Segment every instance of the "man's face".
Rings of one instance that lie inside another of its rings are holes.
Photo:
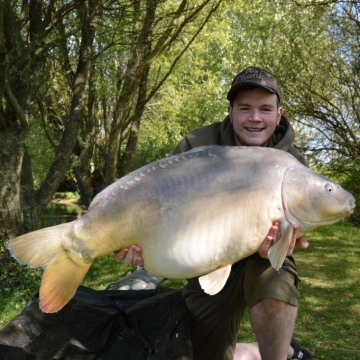
[[[274,133],[276,127],[279,123],[283,111],[282,107],[277,108],[277,96],[274,94],[262,88],[258,87],[247,91],[240,91],[236,96],[233,103],[233,107],[229,106],[228,111],[234,130],[235,134],[241,145],[248,146],[265,146],[268,141]]]

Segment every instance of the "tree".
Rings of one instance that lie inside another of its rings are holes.
[[[335,160],[341,155],[343,159],[356,159],[358,155],[358,123],[358,84],[359,22],[359,5],[355,2],[342,1],[316,2],[286,1],[282,0],[264,3],[259,1],[249,3],[239,0],[228,4],[222,4],[222,8],[208,24],[201,36],[203,42],[194,44],[177,70],[180,75],[175,79],[176,73],[171,76],[172,89],[179,89],[182,99],[187,92],[200,95],[186,98],[173,117],[182,119],[183,124],[189,123],[189,117],[191,113],[200,120],[194,127],[190,116],[190,126],[182,128],[184,133],[201,124],[201,118],[206,118],[205,123],[221,119],[221,110],[226,108],[225,96],[232,79],[239,70],[251,65],[256,65],[272,71],[277,76],[283,92],[283,104],[286,113],[293,122],[298,131],[297,146],[308,155],[314,165],[330,159]],[[207,112],[210,116],[199,115],[196,109],[209,92],[210,97],[203,101],[209,106]],[[162,111],[158,106],[158,114]],[[191,57],[192,52],[197,56]],[[167,98],[164,103],[171,101]]]
[[[0,88],[0,190],[0,234],[9,239],[22,231],[21,226],[31,229],[37,228],[41,212],[50,200],[67,171],[72,167],[84,202],[87,206],[95,193],[128,171],[136,147],[141,120],[145,106],[168,77],[176,63],[220,4],[222,0],[185,1],[139,0],[120,1],[76,0],[70,1],[38,0],[0,2],[0,69],[2,82]],[[32,154],[35,149],[38,134],[32,131],[41,128],[50,146],[46,151],[52,156],[42,180],[34,171]],[[172,55],[168,67],[159,66],[156,70],[152,67],[154,59],[167,52]],[[180,35],[186,33],[187,41],[180,41]]]
[[[86,83],[92,58],[92,46],[96,24],[96,18],[97,0],[90,0],[77,2],[78,8],[75,8],[76,2],[71,2],[57,10],[54,1],[47,5],[41,1],[26,2],[16,18],[16,3],[6,2],[4,12],[4,26],[2,30],[5,40],[5,54],[7,66],[4,70],[5,90],[0,113],[0,134],[2,146],[1,151],[1,167],[3,171],[3,177],[1,181],[1,212],[3,216],[0,222],[1,232],[8,237],[16,235],[20,230],[19,226],[23,219],[30,227],[37,227],[41,211],[51,199],[61,179],[67,168],[72,151],[77,138],[77,130],[83,115],[84,107],[83,101]],[[77,18],[81,34],[81,43],[79,51],[76,71],[71,80],[71,104],[61,139],[55,153],[54,160],[46,178],[37,191],[34,187],[31,160],[26,147],[26,140],[30,133],[29,113],[36,113],[37,109],[34,105],[38,100],[38,95],[46,76],[46,56],[53,46],[48,40],[50,35],[54,31],[56,22],[62,22],[66,13],[71,10],[77,10]]]
[[[17,233],[24,219],[28,228],[36,228],[41,212],[66,174],[79,188],[83,203],[87,205],[96,193],[113,181],[135,167],[168,154],[183,134],[198,126],[221,120],[226,112],[226,92],[234,75],[246,66],[255,65],[266,68],[276,74],[282,87],[286,114],[294,121],[298,132],[297,146],[311,156],[312,164],[318,166],[324,161],[346,166],[346,171],[351,170],[351,164],[358,159],[358,53],[358,3],[345,1],[313,2],[302,1],[248,2],[239,0],[229,3],[218,0],[188,1],[86,1],[1,1],[0,42],[0,141],[1,232],[9,237]],[[49,143],[40,151],[36,148],[40,144]]]
[[[174,134],[183,134],[196,127],[201,125],[201,119],[205,119],[204,124],[222,119],[221,107],[225,111],[226,105],[224,98],[232,79],[239,70],[251,65],[256,65],[272,71],[277,76],[283,92],[285,113],[292,122],[297,131],[296,145],[307,156],[311,166],[330,175],[342,183],[360,199],[358,187],[354,180],[358,177],[359,159],[359,96],[358,92],[359,72],[359,6],[358,2],[340,1],[318,2],[279,1],[265,3],[256,1],[246,4],[242,1],[237,1],[230,4],[222,4],[222,8],[208,24],[201,36],[207,43],[195,43],[183,63],[177,70],[179,77],[172,76],[172,89],[179,89],[181,96],[179,110],[171,113],[172,118],[176,119],[177,127],[172,123]],[[203,98],[208,105],[204,113],[198,113],[206,108],[199,107]],[[210,81],[196,82],[197,75],[202,76]],[[163,103],[169,103],[171,99],[163,99]],[[158,106],[158,113],[166,112]],[[192,53],[196,54],[193,59],[188,57]],[[186,77],[186,70],[192,75]],[[162,121],[158,118],[152,122]],[[329,169],[333,170],[332,174],[328,173]],[[217,49],[211,54],[211,49]]]

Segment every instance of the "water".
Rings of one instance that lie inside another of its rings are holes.
[[[75,204],[50,203],[42,214],[40,224],[41,228],[52,226],[59,224],[66,223],[75,220],[81,216],[81,215],[87,211]]]

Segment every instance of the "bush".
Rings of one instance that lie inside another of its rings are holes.
[[[360,175],[360,169],[359,169],[355,166],[351,172],[348,175],[345,180],[341,182],[341,185],[355,197],[355,199],[357,206],[354,212],[349,219],[349,222],[353,224],[353,225],[360,226],[360,181],[359,183]]]
[[[11,256],[5,245],[5,241],[1,241],[0,246],[0,261],[1,265],[0,278],[0,328],[1,329],[9,319],[15,316],[25,305],[32,295],[38,292],[41,279],[42,269],[31,269],[26,266],[21,265],[14,259]]]

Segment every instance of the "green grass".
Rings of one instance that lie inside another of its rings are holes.
[[[295,250],[295,257],[298,267],[298,271],[301,281],[299,288],[301,295],[300,299],[298,317],[296,323],[295,336],[302,344],[315,352],[318,359],[324,359],[360,360],[360,249],[359,244],[360,230],[344,223],[340,223],[313,232],[307,235],[310,245],[307,250]],[[238,341],[255,341],[249,323],[248,311],[239,333]]]
[[[343,222],[338,224],[315,231],[307,236],[310,246],[307,250],[296,250],[295,256],[301,281],[299,288],[301,294],[298,318],[296,323],[295,336],[303,344],[316,352],[317,359],[327,359],[356,360],[360,359],[359,341],[360,337],[360,249],[359,244],[360,230]],[[0,263],[4,264],[0,279],[0,329],[4,326],[15,316],[19,313],[33,293],[37,292],[40,282],[41,271],[27,268],[9,260],[8,254],[0,250]],[[115,262],[112,254],[96,261],[87,275],[83,285],[98,289],[105,289],[108,285],[135,268],[124,264]],[[250,326],[247,312],[239,333],[239,341],[255,341]],[[167,280],[164,285],[178,288],[184,285],[184,281]]]

